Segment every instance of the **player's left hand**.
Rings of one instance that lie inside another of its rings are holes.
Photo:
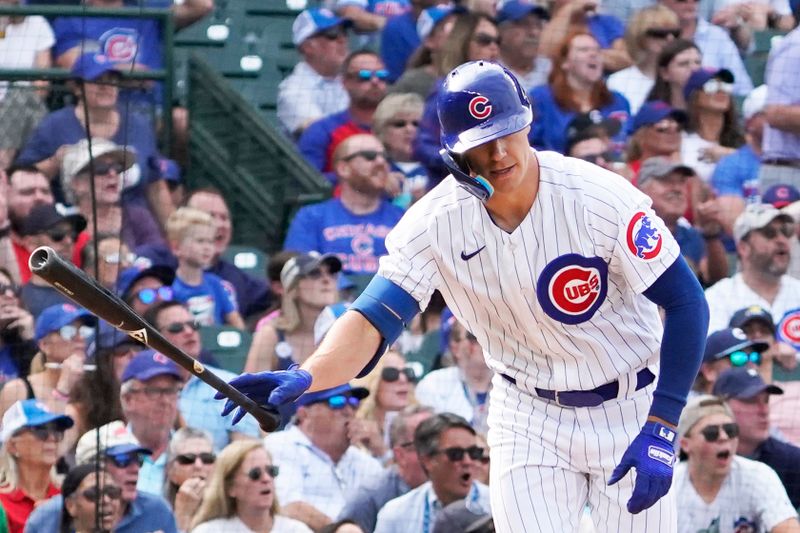
[[[636,478],[632,495],[627,504],[627,508],[630,513],[636,514],[650,507],[668,492],[671,485],[675,459],[674,444],[676,437],[676,432],[665,425],[654,421],[648,421],[642,428],[641,432],[633,441],[623,455],[621,462],[613,471],[608,484],[613,485],[623,478],[631,468],[636,468]]]

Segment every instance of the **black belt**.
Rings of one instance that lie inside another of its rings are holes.
[[[538,396],[544,399],[552,401],[561,406],[570,407],[593,407],[598,406],[604,402],[618,397],[619,391],[619,381],[615,380],[591,390],[563,391],[558,391],[536,388],[535,391]],[[637,372],[636,377],[637,382],[635,390],[639,390],[654,382],[655,376],[647,367]],[[505,374],[499,374],[506,380],[515,386],[517,380]]]
[[[784,158],[768,158],[763,160],[762,159],[762,164],[767,165],[800,168],[800,159]]]

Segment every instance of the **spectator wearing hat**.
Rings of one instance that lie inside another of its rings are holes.
[[[55,470],[54,466],[61,456],[60,447],[65,431],[73,426],[73,420],[65,415],[52,412],[39,400],[16,401],[9,409],[4,412],[0,429],[0,441],[2,445],[0,456],[0,504],[5,511],[10,533],[21,533],[29,516],[37,504],[59,493],[54,476]]]
[[[784,394],[783,389],[775,385],[765,383],[757,371],[743,368],[733,368],[721,373],[713,389],[713,394],[727,401],[739,429],[737,454],[770,466],[778,475],[786,490],[793,507],[800,507],[800,471],[796,468],[800,461],[800,448],[771,436],[770,411],[770,396]]]
[[[800,95],[796,89],[800,84],[800,59],[796,52],[800,46],[800,25],[796,27],[771,48],[765,75],[765,82],[768,87],[765,115],[766,123],[764,130],[762,164],[759,174],[760,189],[765,190],[773,184],[781,183],[790,184],[800,188]],[[790,1],[796,23],[800,23],[800,3],[795,0]]]
[[[348,52],[348,44],[346,30],[350,23],[348,20],[338,17],[326,8],[312,8],[304,11],[298,15],[293,24],[293,42],[303,59],[294,66],[292,73],[279,84],[277,107],[277,116],[282,125],[291,136],[298,137],[308,125],[322,118],[345,110],[349,102],[349,96],[342,83],[340,70]]]
[[[380,33],[380,48],[381,57],[389,73],[388,79],[389,83],[395,83],[405,71],[411,57],[420,46],[434,23],[428,16],[434,12],[428,10],[439,10],[449,12],[451,8],[436,4],[436,0],[415,0],[410,2],[409,8],[402,13],[388,18],[385,25]],[[424,31],[418,31],[422,27]],[[426,16],[422,15],[427,12]]]
[[[675,12],[678,17],[681,30],[681,38],[695,42],[701,52],[703,65],[710,68],[729,70],[735,78],[734,93],[741,96],[747,95],[753,88],[752,82],[747,72],[738,49],[724,28],[710,23],[699,14],[698,7],[698,2],[688,2],[681,0],[657,0],[661,4]]]
[[[540,53],[540,40],[544,26],[550,19],[549,14],[546,9],[534,3],[530,3],[517,0],[511,0],[503,3],[496,16],[500,38],[500,63],[512,72],[526,91],[547,83],[547,79],[553,64],[548,57]]]
[[[136,354],[122,374],[120,395],[123,412],[131,433],[143,446],[152,451],[152,455],[146,458],[139,474],[137,489],[151,494],[160,495],[163,487],[166,458],[166,451],[178,413],[178,399],[183,383],[178,366],[164,355],[149,349]]]
[[[120,77],[125,67],[107,55],[89,52],[77,59],[72,67],[71,76],[78,81],[74,86],[77,104],[64,107],[47,115],[40,123],[22,149],[17,159],[18,164],[34,165],[53,180],[57,200],[64,200],[59,176],[66,147],[87,138],[87,130],[94,136],[104,138],[136,153],[136,161],[124,175],[122,203],[134,202],[148,208],[163,225],[172,209],[168,190],[165,183],[149,164],[151,158],[157,156],[155,132],[151,124],[141,114],[124,112],[118,99]],[[115,47],[127,51],[135,49],[135,42],[130,42],[131,35],[127,35],[124,42],[131,46],[122,46],[118,41]],[[79,24],[87,19],[76,17],[75,21]],[[86,115],[90,120],[88,125],[83,124]],[[91,21],[106,20],[92,17]],[[151,19],[148,24],[156,22]]]
[[[705,291],[710,311],[709,331],[714,331],[725,327],[734,313],[743,306],[758,305],[769,311],[774,316],[782,316],[788,311],[795,308],[800,300],[800,281],[787,275],[790,258],[790,239],[795,235],[794,220],[788,215],[767,204],[749,204],[734,223],[733,236],[740,263],[740,271],[732,276],[722,280]]]
[[[27,376],[30,370],[31,361],[38,349],[34,339],[34,317],[22,306],[18,296],[19,288],[7,270],[0,266],[0,389],[8,382],[21,376]]]
[[[86,232],[80,235],[75,247],[80,250],[90,238],[95,226],[93,219],[96,214],[96,227],[104,233],[119,235],[130,249],[145,245],[165,244],[160,228],[147,208],[140,203],[129,202],[121,204],[123,186],[127,173],[136,162],[136,154],[134,148],[127,148],[101,138],[91,139],[91,153],[89,140],[83,139],[73,145],[68,145],[63,154],[60,174],[65,197],[70,204],[75,206],[88,223]]]
[[[720,158],[731,154],[744,143],[744,137],[739,128],[736,106],[732,98],[734,77],[732,73],[725,69],[702,68],[691,74],[684,88],[684,96],[687,103],[687,113],[688,119],[686,131],[682,134],[681,147],[681,158],[684,163],[695,169],[704,182],[708,182]]]
[[[385,237],[403,216],[403,210],[387,201],[385,194],[389,171],[384,147],[376,137],[368,134],[358,134],[350,137],[341,143],[333,155],[334,169],[341,187],[339,197],[301,208],[292,220],[284,244],[284,249],[301,252],[316,251],[323,254],[337,254],[342,261],[343,271],[349,275],[373,275],[378,270],[378,259],[386,254]]]
[[[94,467],[95,461],[100,460],[101,468],[108,472],[115,483],[121,489],[120,496],[122,517],[113,529],[117,533],[133,533],[163,531],[165,533],[177,533],[175,519],[165,501],[159,496],[137,490],[137,483],[144,458],[150,455],[150,450],[142,446],[128,430],[124,422],[116,420],[85,433],[78,442],[76,450],[76,462],[79,467],[85,465]],[[31,516],[25,529],[27,533],[57,531],[64,499],[60,496],[55,496],[37,507]]]
[[[303,156],[314,168],[325,173],[329,180],[333,180],[334,152],[343,141],[353,135],[370,132],[373,124],[373,115],[378,105],[386,94],[388,72],[379,56],[374,52],[367,50],[359,50],[349,54],[344,60],[341,69],[344,87],[349,96],[349,106],[342,111],[327,115],[312,123],[304,130],[298,141],[298,149]]]
[[[750,531],[793,532],[800,531],[797,515],[777,474],[765,464],[737,455],[739,428],[729,407],[719,398],[709,395],[702,395],[689,400],[681,415],[678,430],[681,453],[688,459],[675,465],[672,488],[675,492],[678,520],[678,531]]]
[[[673,11],[659,4],[655,4],[638,11],[629,19],[625,32],[624,39],[626,49],[634,64],[627,68],[615,72],[609,77],[607,82],[610,89],[623,94],[630,104],[632,116],[637,113],[645,101],[655,82],[658,68],[658,58],[665,46],[680,37],[681,29],[677,17]]]
[[[120,272],[117,282],[116,289],[117,294],[139,315],[144,315],[147,310],[159,301],[172,301],[175,296],[171,287],[175,277],[175,270],[165,265],[153,264],[148,266],[144,263],[138,263],[133,266]]]
[[[32,165],[23,166],[15,165],[8,168],[5,172],[5,178],[0,174],[0,192],[6,200],[4,209],[0,205],[0,255],[0,265],[5,266],[17,282],[26,283],[31,277],[28,261],[30,257],[30,252],[24,245],[21,233],[23,224],[34,207],[43,204],[52,204],[54,200],[49,179],[39,169]],[[16,260],[16,265],[13,264],[8,252],[6,236],[10,237],[11,243]]]
[[[4,412],[17,400],[36,399],[56,413],[64,413],[72,389],[82,376],[85,368],[87,343],[91,340],[94,334],[93,326],[95,319],[89,312],[72,304],[60,304],[46,308],[36,320],[34,337],[41,355],[35,358],[41,361],[32,365],[38,370],[7,383],[0,392],[0,413]],[[77,435],[69,435],[68,444],[72,444]]]
[[[722,229],[719,212],[710,200],[698,206],[696,228],[688,224],[683,217],[688,208],[688,180],[696,175],[690,167],[673,163],[665,157],[652,157],[644,161],[639,172],[637,183],[639,189],[652,199],[652,207],[678,241],[681,253],[706,286],[713,284],[727,276],[729,269],[726,251],[721,241]]]
[[[487,451],[479,446],[475,431],[465,419],[452,413],[439,413],[418,424],[414,434],[414,445],[424,471],[428,474],[429,480],[413,490],[385,504],[378,515],[375,533],[414,533],[427,530],[435,523],[441,510],[455,501],[465,500],[470,510],[483,514],[489,512],[489,500],[488,487],[475,480],[477,463]]]
[[[368,395],[368,389],[346,385],[305,394],[296,401],[297,411],[295,417],[296,423],[283,431],[270,434],[264,440],[264,445],[272,456],[274,463],[281,466],[281,474],[275,481],[277,495],[285,515],[301,521],[315,530],[331,522],[342,511],[349,496],[382,474],[382,468],[379,462],[367,453],[352,445],[348,433],[348,423],[352,419],[360,401]]]
[[[643,161],[652,157],[663,157],[680,163],[681,134],[685,127],[688,119],[684,112],[671,106],[665,102],[656,100],[645,102],[632,120],[630,130],[630,140],[628,144],[626,158],[635,183]]]
[[[620,154],[612,149],[611,138],[619,132],[621,125],[618,121],[608,118],[604,118],[599,113],[594,112],[578,115],[570,122],[566,132],[566,155],[582,159],[595,164],[613,172],[619,173],[623,170],[615,163],[620,160]]]
[[[769,344],[769,349],[763,353],[763,358],[760,366],[763,370],[761,374],[767,382],[771,382],[773,374],[773,360],[786,370],[793,370],[797,365],[797,353],[794,347],[783,340],[776,339],[776,325],[770,312],[758,305],[752,305],[736,311],[730,319],[729,327],[742,329],[749,340],[760,342]]]
[[[42,204],[34,207],[21,226],[22,243],[29,254],[42,245],[53,248],[62,258],[68,261],[75,259],[74,244],[78,235],[86,226],[86,220],[79,214],[73,213],[59,204]],[[47,307],[69,300],[39,276],[33,276],[21,288],[20,296],[26,308],[36,317]]]
[[[702,363],[693,387],[693,393],[710,394],[715,383],[721,372],[733,367],[737,368],[742,367],[760,370],[764,352],[769,348],[769,343],[750,340],[740,328],[726,328],[711,333],[707,339]]]
[[[244,438],[255,438],[260,436],[260,431],[255,419],[249,416],[235,426],[232,424],[233,414],[223,417],[219,416],[219,403],[214,398],[216,390],[181,367],[177,367],[183,385],[178,400],[178,409],[184,423],[191,427],[207,431],[213,438],[214,449],[219,451],[233,440]],[[237,375],[218,368],[212,354],[203,349],[197,323],[185,305],[175,301],[156,303],[143,317],[152,325],[169,341],[191,357],[200,361],[205,365],[205,369],[227,382]]]
[[[117,531],[116,526],[122,516],[121,489],[107,472],[103,469],[97,469],[94,465],[86,464],[70,469],[63,481],[60,498],[62,505],[60,516],[52,531],[72,531],[83,532],[95,530],[99,524],[99,531]],[[31,528],[26,523],[26,529]]]

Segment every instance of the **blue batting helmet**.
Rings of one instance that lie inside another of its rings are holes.
[[[453,155],[459,155],[477,146],[522,130],[532,122],[532,109],[526,93],[512,73],[500,65],[485,61],[473,61],[458,66],[447,75],[437,98],[438,113],[441,129],[442,157],[456,179],[470,191],[484,201],[491,195],[492,189],[486,180],[479,176],[472,178],[454,161]]]

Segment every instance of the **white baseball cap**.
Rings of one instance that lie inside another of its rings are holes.
[[[776,208],[770,204],[748,204],[743,212],[737,218],[734,223],[733,230],[733,235],[734,239],[737,243],[752,230],[759,229],[765,227],[777,218],[783,218],[788,219],[793,222],[793,218],[788,214]]]
[[[142,447],[137,440],[128,430],[124,422],[117,420],[85,433],[79,440],[77,444],[75,458],[78,465],[92,462],[99,453],[126,453],[133,452],[152,453],[149,449]],[[96,447],[99,433],[100,448]]]
[[[305,10],[298,15],[294,22],[292,27],[293,35],[293,42],[297,47],[314,34],[340,25],[349,26],[350,20],[336,16],[332,11],[326,8],[314,8]]]

